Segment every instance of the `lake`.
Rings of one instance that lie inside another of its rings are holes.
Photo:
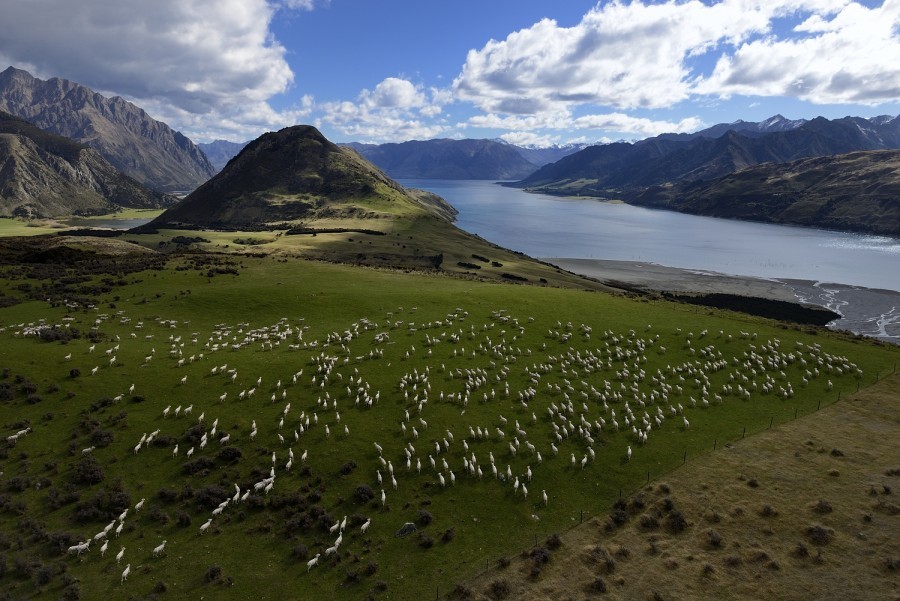
[[[586,199],[570,199],[531,193],[485,181],[401,180],[402,185],[431,191],[443,197],[459,211],[457,226],[494,243],[536,257],[590,258],[649,262],[675,267],[768,278],[796,278],[895,290],[900,291],[900,239],[696,216]]]
[[[529,193],[488,181],[424,180],[399,180],[403,186],[425,189],[440,195],[458,210],[457,226],[494,243],[539,258],[558,257],[649,262],[672,267],[788,281],[801,300],[824,305],[844,315],[838,327],[894,341],[900,340],[900,249],[900,239],[696,216],[589,199],[576,199]],[[891,293],[853,290],[857,286],[895,292]]]

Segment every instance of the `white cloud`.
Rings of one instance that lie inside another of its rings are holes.
[[[378,84],[373,91],[365,90],[360,94],[360,99],[363,104],[371,108],[395,108],[406,109],[420,107],[426,103],[426,98],[421,88],[407,80],[394,77],[388,77]]]
[[[11,65],[30,65],[38,76],[58,76],[81,83],[101,92],[121,95],[148,109],[155,116],[181,115],[189,126],[222,134],[246,130],[245,124],[262,119],[282,120],[267,103],[268,99],[289,89],[295,77],[285,58],[285,48],[271,37],[270,23],[276,8],[313,6],[310,2],[291,0],[276,7],[263,0],[157,0],[153,2],[122,2],[118,0],[14,0],[4,3],[4,23],[16,23],[16,27],[4,27],[2,54]],[[187,129],[180,119],[176,124]]]
[[[377,143],[433,138],[446,131],[447,127],[433,119],[442,112],[442,104],[448,100],[447,93],[433,88],[426,92],[423,87],[402,78],[388,77],[376,85],[373,90],[364,89],[360,93],[356,102],[344,101],[326,102],[316,107],[322,112],[317,120],[319,124],[327,124],[354,140]]]
[[[574,27],[562,27],[549,18],[471,51],[452,87],[458,99],[471,102],[486,113],[552,120],[561,112],[585,105],[623,110],[669,107],[700,96],[726,96],[731,94],[796,96],[813,102],[874,103],[900,100],[900,44],[898,38],[900,4],[895,0],[886,0],[880,8],[870,9],[849,0],[726,0],[711,2],[671,0],[653,3],[637,0],[626,3],[616,0],[593,7]],[[716,71],[704,79],[698,65],[718,56]],[[790,33],[774,30],[787,20],[803,21]]]
[[[506,142],[514,145],[528,147],[547,147],[552,145],[558,143],[558,136],[540,135],[533,132],[525,132],[517,131],[503,134],[499,137]]]
[[[485,115],[476,115],[468,120],[467,125],[482,128],[510,130],[514,132],[533,132],[537,130],[603,130],[635,137],[644,137],[657,135],[663,133],[678,133],[695,131],[704,125],[698,117],[689,117],[676,122],[634,117],[618,112],[602,114],[590,114],[575,118],[565,109],[556,112],[525,116],[517,115],[502,116],[492,113]]]
[[[696,92],[727,97],[732,95],[763,96],[791,96],[815,103],[853,103],[873,105],[900,100],[900,3],[888,0],[880,7],[868,8],[856,3],[848,4],[832,16],[812,15],[794,29],[800,36],[787,39],[764,38],[740,45],[733,55],[720,57],[712,74],[697,85]]]

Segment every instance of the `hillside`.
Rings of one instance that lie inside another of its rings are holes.
[[[45,132],[25,121],[0,111],[0,216],[51,217],[111,213],[123,208],[162,208],[172,203],[172,198],[149,189],[119,172],[96,151],[64,137]]]
[[[818,227],[900,237],[900,151],[894,150],[857,152],[846,154],[803,159],[786,163],[768,163],[745,169],[714,180],[687,182],[652,187],[630,199],[631,204],[710,216]]]
[[[262,136],[249,144],[217,175],[148,225],[149,229],[161,227],[265,230],[283,228],[287,224],[307,223],[319,219],[378,219],[404,215],[431,213],[430,208],[353,151],[333,144],[312,126],[295,126]],[[453,209],[446,204],[442,211],[433,213],[452,220]]]
[[[727,129],[720,137],[675,137],[667,135],[651,138],[632,144],[621,143],[590,147],[544,167],[514,185],[546,193],[572,194],[629,199],[648,187],[678,181],[708,180],[763,163],[782,163],[802,158],[846,153],[855,151],[900,148],[900,119],[865,119],[848,117],[835,120],[817,118],[795,127],[764,132],[756,128]],[[710,134],[718,133],[721,128],[710,128]]]
[[[495,141],[470,139],[464,140],[437,139],[424,141],[413,141],[375,145],[358,144],[353,146],[361,155],[394,178],[419,179],[476,179],[507,180],[523,178],[535,171],[538,166],[525,159],[516,147]]]
[[[186,137],[163,123],[152,118],[143,110],[119,97],[107,98],[82,85],[56,77],[45,81],[35,78],[25,71],[10,67],[0,74],[0,109],[28,121],[49,132],[70,138],[94,148],[116,168],[146,186],[163,191],[193,190],[216,172],[200,149]]]

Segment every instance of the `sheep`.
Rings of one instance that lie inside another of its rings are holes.
[[[134,508],[136,512],[139,512],[143,507],[145,503],[145,498],[142,498],[139,502],[135,504]]]
[[[126,567],[122,573],[121,580],[120,582],[123,583],[127,578],[130,572],[130,562]]]
[[[81,450],[82,455],[87,455],[93,452],[93,451],[96,447],[95,446],[91,446],[83,449]]]
[[[313,558],[307,562],[308,570],[307,569],[308,573],[311,569],[311,568],[318,564],[319,559],[321,554],[316,554],[314,558]]]
[[[361,533],[365,534],[370,526],[371,524],[371,518],[368,518],[360,528]]]
[[[210,527],[212,522],[212,518],[209,518],[205,523],[201,525],[199,531],[200,535],[204,534],[209,528]]]
[[[627,453],[626,451],[627,459],[629,462],[632,456],[632,449],[630,445],[627,448]]]
[[[120,550],[117,554],[116,557],[116,561],[117,565],[119,564],[122,559],[124,555],[125,548],[123,545]]]
[[[119,537],[122,531],[124,526],[124,522],[120,522],[118,526],[116,527],[115,532],[117,538]]]

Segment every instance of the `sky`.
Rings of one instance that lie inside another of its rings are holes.
[[[666,132],[692,132],[721,122],[760,121],[779,113],[787,118],[900,115],[900,0],[634,0],[630,1],[528,0],[156,0],[0,0],[2,19],[16,26],[0,28],[0,71],[10,64],[43,79],[61,76],[108,95],[124,97],[197,142],[250,140],[265,132],[300,123],[314,124],[332,141],[380,143],[437,138],[487,138],[537,146],[641,139]]]

